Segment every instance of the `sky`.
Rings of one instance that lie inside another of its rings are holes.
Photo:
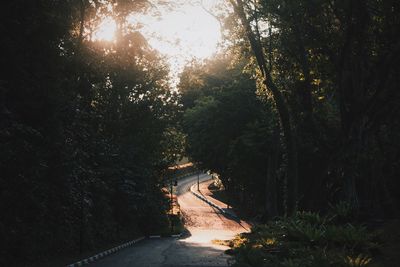
[[[176,6],[173,11],[169,10],[159,10],[162,15],[157,17],[152,14],[142,15],[135,14],[128,20],[134,24],[139,23],[143,26],[140,31],[146,38],[151,46],[167,57],[168,62],[171,66],[171,76],[176,80],[177,76],[183,69],[186,63],[191,61],[193,58],[200,59],[205,59],[211,57],[217,50],[218,44],[221,40],[221,35],[220,24],[214,17],[204,10],[200,4],[191,3],[183,0],[182,4]],[[114,38],[115,24],[111,19],[105,19],[96,33],[95,38],[100,39],[111,40]],[[216,4],[218,0],[203,0],[203,7],[210,8]]]
[[[186,63],[190,61],[194,58],[199,59],[205,59],[211,57],[217,50],[218,44],[221,40],[220,24],[215,18],[204,10],[201,5],[187,3],[181,5],[173,11],[169,11],[163,12],[162,16],[158,18],[151,16],[146,17],[142,20],[143,26],[142,32],[147,38],[150,45],[164,55],[166,55],[171,66],[172,76],[176,78],[178,74],[182,71]]]

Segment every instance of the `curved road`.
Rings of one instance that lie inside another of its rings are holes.
[[[242,221],[236,221],[232,219],[224,217],[220,212],[194,196],[189,190],[191,186],[197,182],[197,174],[179,181],[177,189],[178,201],[185,219],[185,226],[190,231],[188,235],[179,239],[173,238],[147,239],[138,243],[131,247],[124,249],[117,253],[91,264],[91,266],[98,267],[213,267],[228,266],[228,261],[230,257],[223,252],[229,247],[213,244],[211,240],[220,239],[224,240],[233,238],[236,234],[247,231],[248,225]],[[199,181],[204,182],[212,178],[207,175],[201,175]]]

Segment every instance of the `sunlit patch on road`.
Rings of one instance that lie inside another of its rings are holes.
[[[204,246],[209,246],[220,249],[227,249],[227,247],[222,245],[216,244],[212,241],[216,239],[225,240],[234,238],[234,237],[237,233],[232,231],[222,230],[209,230],[211,229],[204,230],[194,229],[190,229],[191,235],[191,236],[185,239],[181,239],[180,241],[182,242],[198,244]]]
[[[238,234],[245,231],[241,223],[224,216],[212,207],[189,192],[190,186],[197,182],[197,176],[193,176],[186,179],[180,180],[176,189],[176,193],[181,210],[185,218],[185,222],[188,232],[181,238],[159,238],[147,239],[138,245],[122,251],[117,254],[93,264],[93,266],[100,267],[125,267],[129,266],[172,267],[186,266],[199,267],[219,267],[228,266],[228,261],[233,258],[225,252],[230,248],[222,243],[213,242],[214,239],[227,240],[232,239]],[[207,174],[200,177],[200,182],[208,181],[211,178]],[[201,183],[200,189],[208,187]]]

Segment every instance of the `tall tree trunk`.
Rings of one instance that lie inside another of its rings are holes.
[[[297,154],[297,149],[293,133],[288,106],[281,92],[276,85],[271,76],[270,69],[267,67],[262,47],[259,39],[257,39],[253,31],[245,13],[243,2],[242,0],[230,0],[230,1],[234,8],[235,13],[239,18],[245,29],[248,40],[254,53],[260,70],[264,79],[264,83],[269,91],[272,93],[279,115],[282,128],[284,135],[284,139],[286,147],[287,159],[288,198],[287,201],[289,215],[297,210],[298,190],[298,177]]]
[[[279,153],[278,149],[279,139],[279,130],[277,127],[273,135],[273,145],[271,149],[270,154],[268,158],[268,162],[267,177],[265,185],[265,210],[267,218],[270,219],[278,215],[278,200],[277,195],[278,189],[277,191],[276,171]]]
[[[274,155],[270,155],[268,158],[268,162],[267,177],[265,185],[265,210],[266,216],[269,220],[270,219],[278,215],[277,208],[277,199],[276,195],[277,193],[276,186],[275,163]]]
[[[364,79],[366,79],[362,66],[365,55],[363,44],[366,39],[365,35],[368,15],[366,9],[365,2],[360,0],[349,2],[346,16],[344,22],[346,29],[344,42],[340,54],[340,60],[337,68],[338,74],[338,86],[342,132],[342,136],[345,155],[343,162],[344,168],[344,190],[345,198],[354,208],[359,209],[359,194],[356,181],[357,171],[354,170],[358,164],[363,150],[363,136],[366,131],[365,126],[367,118],[363,114],[363,104],[366,100]]]
[[[308,53],[305,46],[303,38],[303,34],[299,25],[301,24],[300,20],[297,16],[292,9],[292,16],[291,27],[293,31],[298,51],[299,63],[302,72],[304,76],[304,80],[299,88],[302,107],[305,113],[305,121],[310,125],[308,125],[313,131],[314,125],[313,113],[312,92],[312,80]]]

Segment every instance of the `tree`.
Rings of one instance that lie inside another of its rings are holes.
[[[159,173],[174,161],[179,150],[178,141],[169,142],[171,136],[179,140],[179,135],[174,129],[179,110],[177,94],[172,91],[168,82],[168,68],[157,52],[150,48],[143,36],[122,23],[118,43],[93,40],[90,36],[92,28],[105,13],[108,1],[65,1],[56,5],[52,1],[44,0],[30,3],[15,1],[4,3],[4,10],[8,10],[1,19],[1,30],[6,42],[1,43],[4,71],[1,75],[1,94],[0,167],[2,174],[0,180],[2,191],[0,196],[1,265],[24,265],[38,261],[42,262],[61,255],[80,253],[139,235],[152,230],[167,226],[166,203],[160,189]],[[124,14],[142,10],[130,5],[124,8]],[[150,218],[154,222],[151,229],[147,222]]]
[[[256,83],[249,75],[242,72],[243,64],[231,64],[232,57],[220,57],[186,69],[182,75],[186,78],[179,84],[183,99],[190,97],[191,101],[186,102],[188,106],[184,105],[183,128],[187,136],[188,147],[187,151],[193,160],[218,173],[226,188],[231,202],[241,206],[253,216],[260,211],[270,217],[278,215],[278,185],[276,171],[280,155],[277,151],[280,143],[273,130],[276,126],[276,115],[268,102],[264,102],[255,95]],[[188,77],[196,77],[196,83],[187,83]]]
[[[287,203],[288,213],[295,213],[298,199],[298,174],[296,141],[293,132],[289,110],[284,98],[280,90],[273,79],[271,72],[272,71],[267,65],[265,58],[263,49],[261,45],[261,41],[253,30],[250,22],[246,14],[243,1],[239,0],[235,1],[232,0],[231,3],[237,16],[238,16],[244,28],[252,49],[256,58],[259,69],[260,69],[263,82],[272,93],[280,118],[282,128],[285,138],[285,143],[287,156],[288,196]]]
[[[378,1],[361,2],[357,1],[344,2],[318,1],[254,1],[246,3],[242,1],[230,1],[236,14],[244,27],[246,36],[253,51],[263,79],[270,74],[273,82],[279,87],[287,106],[292,130],[295,134],[299,159],[299,204],[302,209],[325,210],[328,203],[344,199],[362,213],[367,212],[368,206],[373,205],[366,195],[373,191],[375,196],[392,195],[390,190],[383,189],[391,178],[384,177],[376,190],[368,189],[370,181],[376,181],[384,176],[378,171],[380,163],[371,160],[379,154],[380,160],[386,161],[379,152],[379,140],[394,129],[393,114],[398,113],[391,100],[399,98],[393,91],[397,75],[393,75],[398,69],[387,56],[394,60],[398,45],[398,39],[390,29],[396,28],[399,22],[394,15],[398,11],[399,5],[392,0],[382,4]],[[386,201],[396,206],[397,200],[390,196]],[[281,118],[283,131],[286,136],[285,127]],[[279,111],[278,103],[272,91],[276,104]],[[371,114],[379,114],[379,121],[376,116]]]

